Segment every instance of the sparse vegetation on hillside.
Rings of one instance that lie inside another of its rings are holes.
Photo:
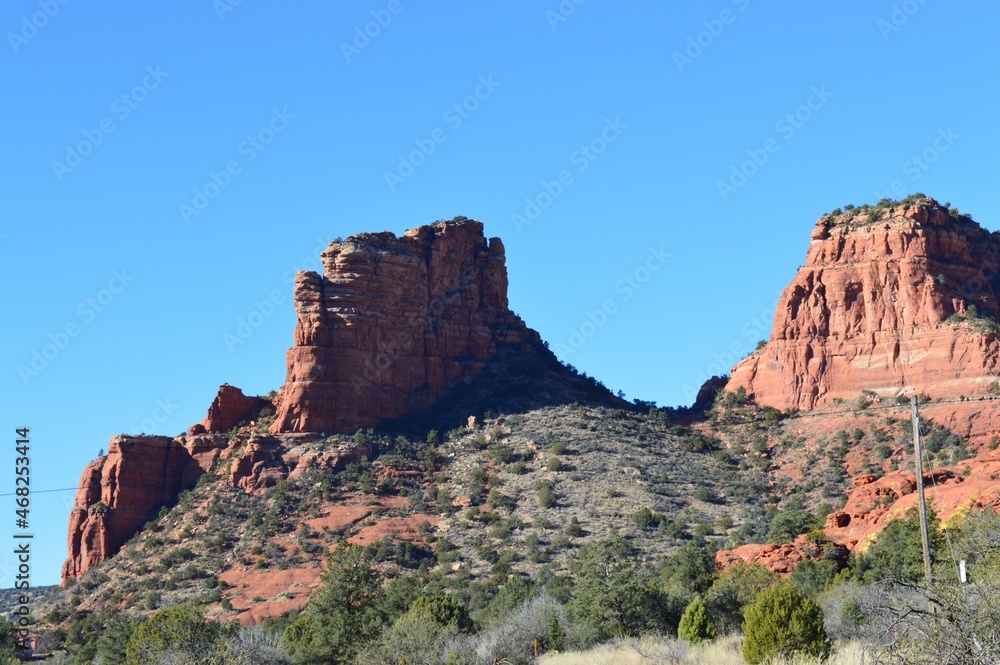
[[[74,663],[112,662],[137,633],[136,625],[183,606],[190,622],[215,632],[210,651],[232,659],[252,647],[275,663],[339,661],[365,663],[530,661],[536,639],[540,650],[583,650],[615,637],[676,636],[685,616],[684,635],[719,638],[695,649],[664,637],[657,643],[690,660],[746,629],[743,614],[777,578],[761,567],[736,566],[722,573],[715,569],[716,550],[749,542],[786,542],[803,534],[818,555],[799,564],[786,583],[800,596],[823,607],[830,639],[873,641],[870,632],[884,621],[869,595],[886,584],[914,584],[920,561],[910,521],[893,522],[864,555],[847,560],[831,558],[818,527],[843,500],[852,475],[884,473],[902,460],[909,445],[907,406],[871,393],[839,406],[839,428],[813,431],[811,421],[754,404],[744,394],[722,392],[704,419],[648,404],[618,407],[569,404],[502,416],[477,415],[474,423],[404,432],[366,431],[300,443],[299,456],[337,445],[373,447],[378,454],[332,468],[313,465],[254,494],[230,486],[223,465],[159,513],[120,552],[41,604],[52,637]],[[924,436],[932,459],[950,461],[968,453],[968,444],[945,428],[927,422]],[[966,543],[977,572],[993,559],[972,556],[990,542],[986,526],[971,536],[951,522],[953,543]],[[217,628],[215,623],[280,607],[256,634]],[[937,548],[936,567],[945,572],[948,562]],[[249,432],[236,429],[234,441],[249,441]],[[306,605],[309,585],[320,585]],[[948,590],[934,590],[944,604]]]

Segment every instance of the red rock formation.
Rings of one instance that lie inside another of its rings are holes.
[[[721,570],[725,570],[737,564],[760,565],[780,575],[789,575],[799,563],[807,559],[816,562],[826,559],[840,560],[845,563],[849,553],[843,545],[827,542],[810,542],[805,535],[800,535],[793,543],[777,544],[748,544],[729,550],[719,550],[716,554],[716,566]]]
[[[208,432],[227,432],[240,423],[254,419],[262,408],[267,404],[266,400],[259,397],[246,396],[239,388],[224,383],[220,388],[209,409],[206,417],[202,422],[192,426],[188,429],[191,436]]]
[[[477,376],[502,347],[541,346],[540,338],[508,309],[504,247],[497,237],[486,242],[481,222],[468,220],[437,223],[409,230],[400,238],[391,233],[361,234],[330,245],[323,253],[324,275],[304,271],[297,276],[294,297],[298,319],[293,346],[287,354],[287,378],[276,400],[278,412],[271,432],[321,432],[350,431],[377,425],[381,420],[425,412],[450,389]]]
[[[904,517],[907,511],[917,505],[916,482],[914,473],[894,472],[877,479],[855,484],[843,509],[828,516],[824,532],[830,540],[844,545],[853,550],[863,551],[872,539],[893,519]],[[938,468],[924,474],[925,496],[942,524],[966,511],[987,508],[1000,508],[1000,454],[995,452],[990,455],[964,461],[954,467]]]
[[[727,389],[733,392],[742,387],[760,403],[782,408],[812,409],[838,398],[856,398],[862,389],[890,396],[906,389],[943,397],[986,394],[1000,371],[1000,339],[981,322],[955,323],[953,315],[964,315],[975,305],[980,317],[998,313],[995,288],[1000,272],[1000,240],[967,218],[952,216],[934,201],[926,199],[915,204],[821,216],[812,235],[806,263],[780,297],[769,344],[734,367]]]
[[[68,544],[69,556],[62,569],[63,581],[81,576],[91,567],[111,556],[148,520],[156,507],[174,500],[180,492],[192,486],[226,443],[225,437],[172,438],[160,436],[130,436],[120,435],[111,438],[107,455],[92,462],[83,472],[70,519]]]

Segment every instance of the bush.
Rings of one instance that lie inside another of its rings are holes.
[[[541,650],[558,649],[565,638],[564,626],[571,628],[562,606],[545,593],[516,607],[499,622],[473,635],[459,635],[448,643],[445,650],[450,660],[412,661],[405,662],[436,662],[459,663],[471,665],[493,665],[500,662],[515,665],[527,665],[536,661],[533,655],[533,647],[536,641]]]
[[[903,519],[894,519],[878,534],[878,541],[856,560],[855,575],[867,582],[876,582],[887,580],[914,582],[922,580],[924,575],[922,543],[920,521],[917,508],[913,507],[907,511]],[[928,515],[931,556],[932,563],[936,560],[944,545],[944,538],[938,528],[938,521],[934,512],[929,507]]]
[[[230,639],[225,641],[217,653],[217,662],[227,665],[291,665],[293,661],[288,656],[280,633],[272,630],[266,630],[260,625],[243,627],[239,632]]]
[[[297,661],[304,663],[351,662],[365,639],[377,635],[388,618],[384,601],[387,592],[382,583],[382,577],[365,556],[363,548],[345,544],[340,545],[328,555],[326,571],[322,576],[322,584],[310,600],[307,610],[286,628],[284,637]]]
[[[716,578],[707,592],[705,600],[708,611],[717,633],[724,634],[737,630],[741,626],[745,608],[751,604],[762,590],[775,583],[778,578],[774,573],[759,565],[738,564],[728,569]]]
[[[392,625],[385,629],[377,639],[360,653],[356,662],[369,663],[373,665],[394,665],[398,663],[434,663],[443,662],[446,655],[446,644],[458,631],[453,627],[439,624],[428,613],[410,611],[397,619]]]
[[[767,540],[772,543],[785,543],[793,541],[797,536],[810,531],[817,527],[816,520],[814,515],[794,505],[794,506],[775,514],[768,529]]]
[[[700,595],[696,595],[682,615],[678,629],[678,636],[694,644],[715,638],[715,632],[709,620],[707,609]]]
[[[651,511],[648,507],[644,507],[632,515],[632,519],[636,524],[640,532],[644,532],[650,530],[658,528],[661,522],[666,519],[664,516]]]
[[[538,488],[538,501],[542,508],[551,508],[556,504],[556,500],[550,484],[546,483],[541,483]]]
[[[623,539],[608,539],[594,542],[582,547],[572,567],[576,577],[575,596],[569,606],[577,620],[592,627],[598,636],[605,639],[611,636],[634,636],[646,631],[666,628],[670,618],[663,616],[661,596],[653,577],[643,566],[636,550]]]
[[[830,644],[824,629],[823,613],[817,604],[799,593],[792,582],[787,581],[765,588],[744,612],[744,631],[743,656],[750,665],[757,665],[779,656],[788,656],[799,653],[822,658],[830,653]]]
[[[212,651],[217,640],[225,634],[227,629],[217,622],[206,621],[199,610],[191,604],[185,604],[160,611],[137,626],[127,642],[125,665],[145,665],[156,661],[164,654],[202,655]],[[181,656],[181,662],[188,662]]]
[[[565,535],[573,538],[585,536],[585,531],[579,521],[575,516],[571,518],[564,531]]]

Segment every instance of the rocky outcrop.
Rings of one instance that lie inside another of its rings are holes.
[[[847,548],[840,544],[814,538],[807,534],[797,537],[793,543],[775,544],[748,544],[729,550],[719,550],[716,554],[716,567],[722,571],[736,565],[760,565],[780,575],[790,575],[799,563],[806,560],[817,562],[824,560],[834,561],[843,565],[847,561],[849,554]]]
[[[783,409],[811,410],[837,398],[856,398],[863,389],[885,395],[915,391],[941,398],[987,394],[1000,372],[1000,343],[992,317],[998,313],[996,290],[1000,282],[1000,239],[966,217],[953,214],[929,198],[890,207],[855,209],[821,217],[814,229],[805,264],[781,295],[769,344],[734,367],[727,389],[734,392],[742,387],[758,402]]]
[[[200,423],[194,425],[189,428],[189,435],[195,435],[210,432],[227,432],[242,422],[253,420],[268,402],[260,397],[247,396],[238,388],[224,383],[220,388],[209,409],[206,418]]]
[[[193,486],[227,443],[225,437],[212,436],[196,437],[131,436],[120,435],[112,437],[107,454],[88,465],[81,478],[70,519],[68,544],[69,556],[62,569],[63,580],[79,577],[90,568],[116,553],[121,547],[153,514],[155,509],[174,500],[180,492]]]
[[[375,447],[372,443],[325,444],[318,450],[304,450],[302,446],[290,446],[288,441],[274,436],[255,436],[244,446],[237,450],[228,451],[233,453],[229,467],[229,484],[251,494],[258,494],[286,479],[299,477],[308,470],[313,469],[336,473],[349,464],[375,457]],[[229,459],[228,455],[224,453],[224,458]]]
[[[884,527],[894,519],[906,517],[907,511],[917,507],[916,474],[896,471],[877,479],[870,475],[854,478],[854,486],[843,509],[828,515],[824,532],[829,539],[856,551],[863,551]],[[1000,453],[994,451],[976,458],[964,461],[952,467],[943,467],[924,473],[925,496],[942,524],[971,510],[1000,508]]]
[[[298,320],[293,345],[287,355],[287,378],[276,399],[277,415],[271,432],[336,432],[376,426],[382,420],[423,413],[454,387],[473,380],[502,349],[541,349],[541,339],[508,309],[504,247],[498,238],[486,240],[481,222],[461,219],[412,229],[399,238],[392,233],[360,234],[330,245],[323,253],[324,275],[306,271],[297,275],[294,297]]]

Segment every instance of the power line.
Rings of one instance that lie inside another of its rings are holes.
[[[70,488],[47,489],[45,490],[31,490],[30,494],[49,493],[53,492],[72,491],[76,491],[84,488],[80,487],[72,487]],[[14,493],[4,493],[0,494],[0,496],[14,496],[18,494]]]

